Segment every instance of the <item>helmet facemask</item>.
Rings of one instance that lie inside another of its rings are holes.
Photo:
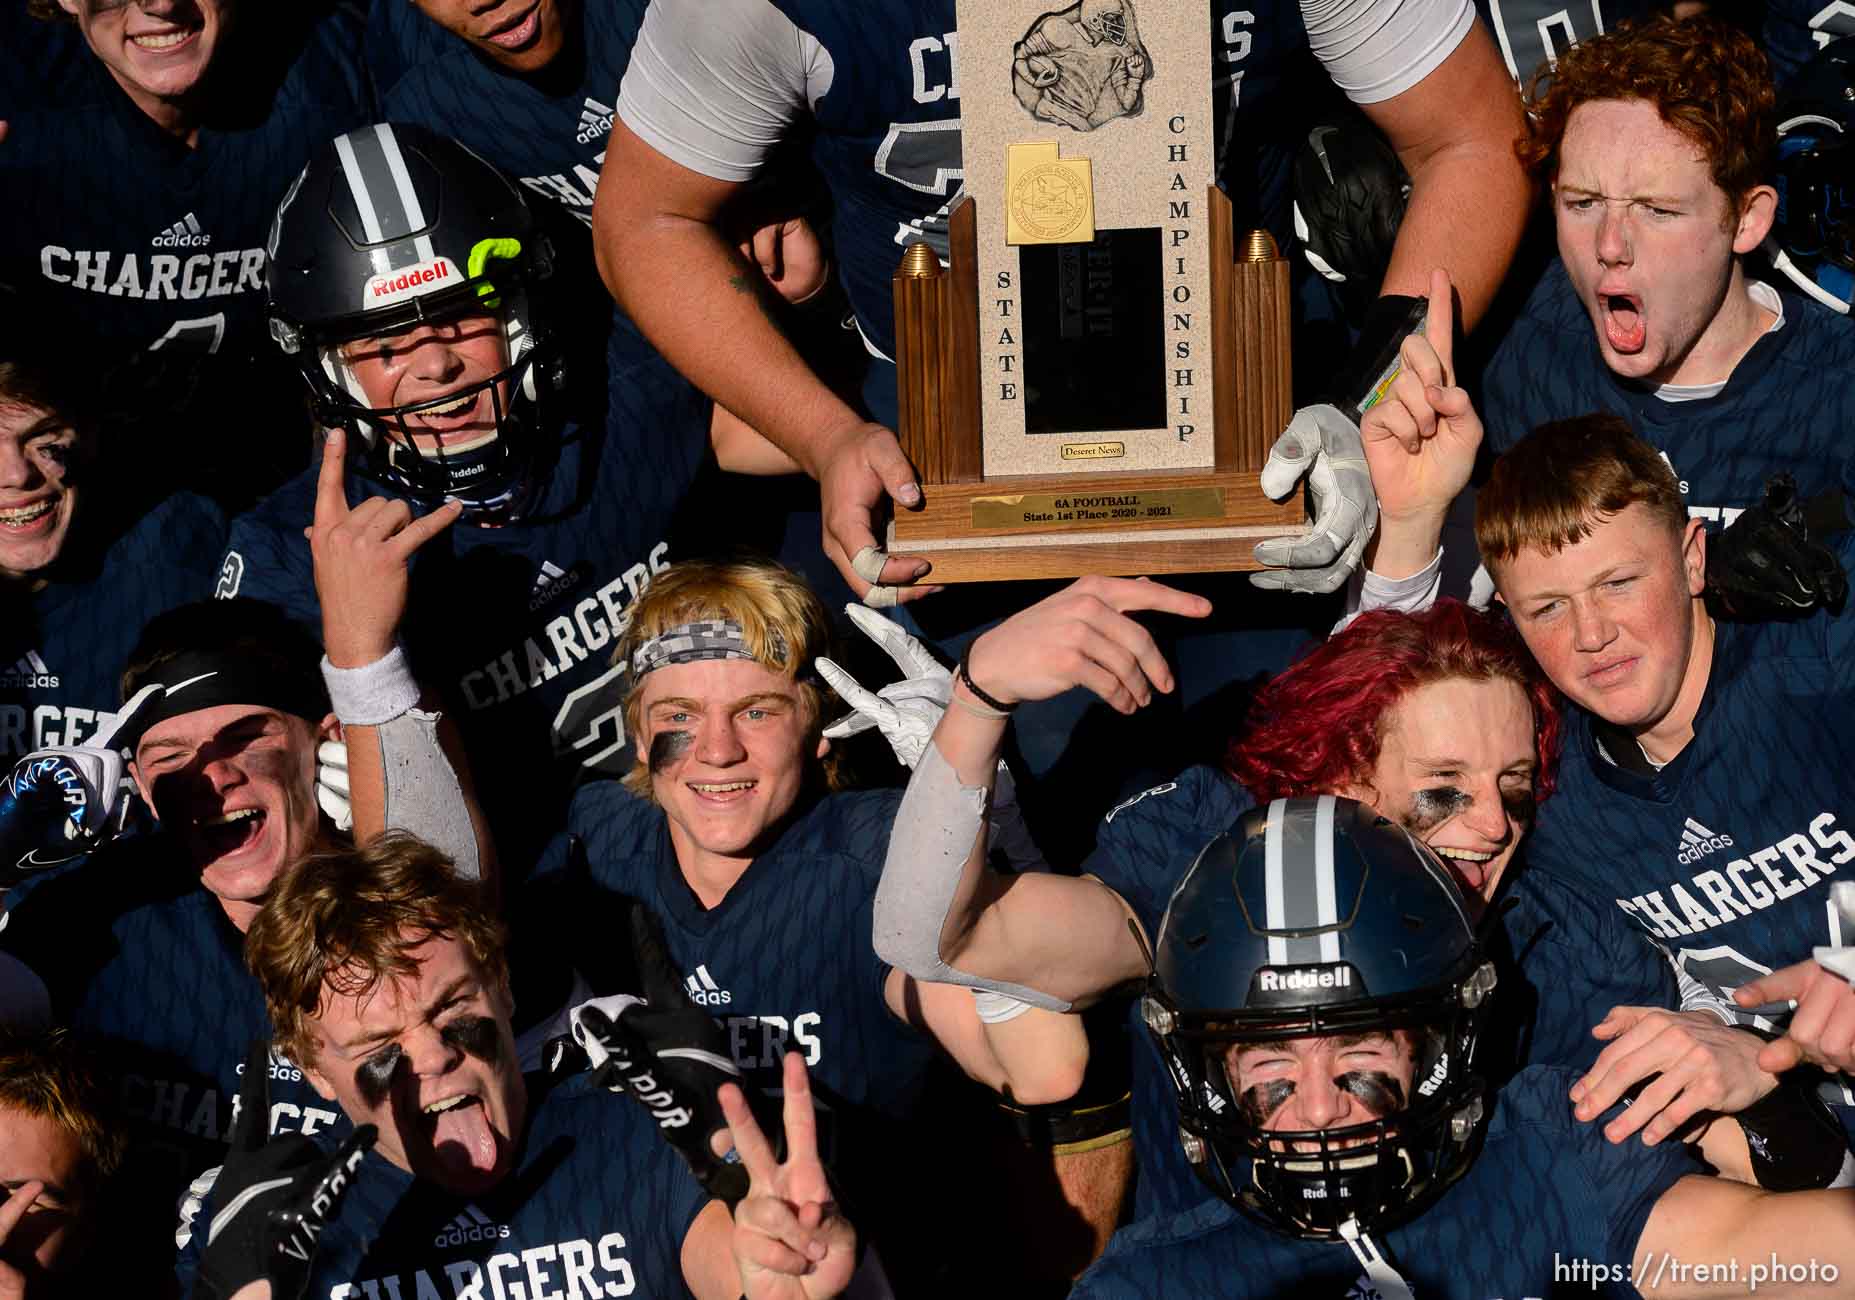
[[[1182,1144],[1198,1175],[1221,1197],[1274,1230],[1305,1239],[1339,1240],[1348,1224],[1370,1233],[1413,1219],[1471,1165],[1482,1133],[1484,1084],[1471,1070],[1481,1008],[1493,983],[1493,969],[1483,963],[1458,983],[1425,997],[1391,1003],[1309,1008],[1272,1017],[1243,1014],[1181,1015],[1156,987],[1142,1008],[1180,1097]],[[1277,1078],[1241,1088],[1233,1064],[1245,1048],[1319,1038],[1373,1038],[1387,1035],[1411,1058],[1408,1076],[1364,1069],[1335,1076],[1333,1086],[1358,1098],[1376,1119],[1321,1129],[1270,1128],[1269,1121],[1293,1099],[1294,1084]]]
[[[535,433],[543,385],[537,371],[544,358],[529,324],[528,295],[521,278],[499,268],[495,283],[478,273],[457,288],[408,300],[392,313],[368,313],[364,333],[322,334],[298,355],[325,422],[346,428],[366,449],[360,467],[388,488],[429,505],[454,497],[464,502],[466,521],[506,523],[520,519],[534,503],[539,440]],[[406,365],[417,348],[475,342],[477,354],[493,343],[496,359],[473,368],[468,380],[434,396],[391,405],[374,405],[367,393],[360,368],[370,362],[378,380],[394,382],[380,353],[392,354],[395,339],[407,339]],[[438,432],[423,418],[476,398],[476,418],[454,434]],[[490,338],[473,339],[472,318],[481,318]]]

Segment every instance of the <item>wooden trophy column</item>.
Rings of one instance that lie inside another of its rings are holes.
[[[1213,255],[1211,262],[1214,440],[1213,470],[1106,471],[985,477],[981,411],[975,207],[969,197],[950,212],[950,269],[923,243],[908,247],[894,276],[900,440],[918,471],[925,499],[922,511],[896,510],[888,547],[931,559],[935,583],[1069,577],[1090,573],[1129,575],[1254,569],[1254,541],[1306,529],[1300,493],[1280,505],[1263,496],[1257,480],[1270,446],[1292,416],[1288,268],[1265,230],[1235,240],[1229,200],[1214,186],[1207,187]],[[1055,525],[1044,521],[1049,498],[1135,504],[1132,508],[1093,510]]]

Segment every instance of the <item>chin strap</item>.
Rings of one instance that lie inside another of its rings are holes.
[[[1359,1226],[1356,1218],[1350,1218],[1340,1226],[1340,1234],[1349,1246],[1381,1300],[1415,1300],[1409,1285],[1382,1254],[1368,1236]]]

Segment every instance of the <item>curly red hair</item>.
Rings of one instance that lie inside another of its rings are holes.
[[[1344,787],[1368,785],[1379,757],[1385,716],[1408,692],[1441,680],[1510,681],[1519,686],[1533,705],[1537,762],[1536,797],[1542,801],[1551,794],[1563,723],[1558,695],[1536,665],[1507,619],[1446,598],[1422,613],[1368,612],[1265,685],[1253,702],[1246,731],[1229,749],[1226,769],[1260,801],[1335,792]]]
[[[1577,43],[1535,73],[1527,94],[1529,132],[1516,143],[1516,152],[1528,169],[1551,179],[1558,169],[1559,151],[1570,116],[1579,105],[1592,100],[1644,100],[1654,105],[1666,123],[1693,141],[1707,159],[1713,179],[1738,209],[1749,191],[1768,180],[1776,150],[1775,90],[1767,58],[1744,32],[1717,18],[1659,15]]]

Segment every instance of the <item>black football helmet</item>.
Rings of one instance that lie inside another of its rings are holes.
[[[1855,36],[1832,41],[1798,71],[1779,106],[1776,176],[1777,214],[1765,247],[1772,264],[1808,295],[1845,315],[1855,294]]]
[[[267,283],[271,337],[300,366],[323,424],[343,427],[365,450],[360,462],[368,473],[399,494],[433,505],[454,496],[466,503],[466,517],[504,522],[520,517],[531,503],[548,451],[545,403],[562,384],[557,348],[535,310],[535,287],[552,273],[551,252],[517,186],[464,146],[415,126],[380,124],[341,135],[314,154],[277,208],[269,238]],[[350,366],[344,346],[485,313],[496,319],[503,362],[495,373],[432,398],[395,406],[372,407]],[[427,433],[423,449],[414,438],[416,419],[487,391],[494,422],[490,432],[449,448]]]
[[[1173,894],[1159,931],[1153,974],[1141,1009],[1179,1092],[1182,1145],[1199,1176],[1224,1199],[1266,1225],[1294,1236],[1322,1240],[1389,1227],[1414,1217],[1467,1169],[1479,1148],[1485,1109],[1483,1081],[1471,1071],[1478,1030],[1495,981],[1464,898],[1442,861],[1405,830],[1353,800],[1324,796],[1271,802],[1204,847]],[[1267,1130],[1225,1070],[1231,1049],[1247,1044],[1396,1031],[1407,1033],[1417,1056],[1406,1105],[1370,1122],[1320,1130]]]

